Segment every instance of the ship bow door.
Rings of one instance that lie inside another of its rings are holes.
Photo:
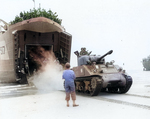
[[[62,32],[61,34],[60,32],[59,39],[59,45],[60,43],[59,47],[59,51],[57,55],[56,54],[56,58],[57,56],[61,64],[65,64],[66,62],[70,62],[70,58],[71,48],[72,37],[71,34],[70,34],[66,32]]]

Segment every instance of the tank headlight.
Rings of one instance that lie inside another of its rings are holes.
[[[113,60],[109,63],[112,64],[116,62]]]
[[[125,75],[126,71],[125,70],[122,71]]]
[[[119,67],[118,71],[121,72],[123,70],[122,67]]]

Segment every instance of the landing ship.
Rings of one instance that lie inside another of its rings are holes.
[[[28,83],[28,77],[30,77],[34,72],[39,70],[41,66],[37,63],[37,60],[43,62],[46,60],[46,56],[42,55],[43,52],[48,52],[52,54],[58,59],[60,64],[63,64],[67,62],[70,62],[70,53],[72,37],[69,33],[67,33],[63,27],[57,23],[51,20],[44,17],[36,17],[38,18],[34,18],[20,22],[16,23],[17,24],[11,25],[7,24],[6,22],[0,19],[0,20],[4,25],[0,27],[5,29],[0,31],[0,83],[17,83],[24,84]]]
[[[150,56],[148,56],[148,57],[143,59],[142,62],[144,68],[142,69],[145,71],[150,71]]]
[[[75,83],[76,91],[81,92],[87,92],[91,94],[91,96],[95,96],[99,94],[99,92],[106,91],[106,92],[117,93],[126,93],[130,88],[132,84],[132,77],[128,75],[125,71],[126,70],[122,70],[118,65],[114,65],[114,61],[109,62],[105,62],[104,56],[105,57],[113,52],[113,50],[111,50],[105,54],[101,56],[91,55],[90,56],[91,52],[87,53],[86,48],[81,48],[81,52],[79,53],[78,51],[74,52],[77,56],[78,60],[78,65],[77,67],[73,67],[73,71],[74,71],[76,76]]]

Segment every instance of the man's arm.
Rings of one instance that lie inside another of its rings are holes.
[[[73,79],[77,78],[76,77],[74,71],[73,74]]]

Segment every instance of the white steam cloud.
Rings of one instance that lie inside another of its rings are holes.
[[[51,50],[50,52],[45,50],[41,47],[38,47],[36,48],[32,51],[31,49],[30,54],[37,63],[41,65],[41,68],[36,72],[34,72],[33,76],[28,80],[29,84],[31,81],[35,85],[39,92],[48,92],[54,90],[64,90],[63,84],[64,80],[62,78],[62,74],[63,70],[62,65],[60,65],[58,61],[57,61],[53,52]]]
[[[31,79],[34,84],[40,93],[41,92],[48,92],[54,90],[64,90],[63,84],[64,80],[62,78],[62,70],[63,72],[61,65],[53,63],[54,64],[50,64],[46,65],[45,70],[46,71],[40,72],[35,73]]]

